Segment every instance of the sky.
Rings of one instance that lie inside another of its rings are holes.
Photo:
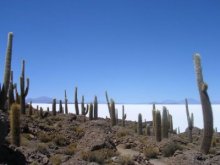
[[[5,55],[8,31],[14,33],[13,47],[12,68],[14,72],[14,81],[19,84],[19,78],[21,71],[21,60],[26,59],[26,77],[30,77],[30,88],[28,97],[33,98],[44,96],[60,99],[64,99],[64,92],[66,88],[69,101],[74,101],[74,87],[78,86],[79,101],[83,94],[87,102],[93,101],[94,95],[97,95],[100,101],[105,101],[105,91],[108,91],[109,97],[120,103],[141,103],[168,100],[181,100],[188,98],[200,99],[198,92],[193,63],[193,53],[200,53],[202,61],[204,81],[209,85],[208,91],[211,101],[220,100],[220,30],[220,0],[214,0],[146,0],[48,0],[0,0],[0,80],[3,80]]]

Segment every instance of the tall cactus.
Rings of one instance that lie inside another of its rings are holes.
[[[64,99],[65,103],[65,114],[68,114],[68,102],[66,90],[65,91],[65,101]]]
[[[163,107],[163,111],[162,115],[163,113],[162,120],[162,134],[163,138],[168,138],[169,123],[168,118],[168,111],[166,107]]]
[[[201,63],[200,55],[199,54],[195,54],[194,56],[195,74],[196,72],[197,83],[201,101],[203,113],[203,118],[204,126],[203,137],[200,150],[201,150],[202,153],[207,154],[209,151],[211,144],[213,133],[213,118],[212,109],[208,94],[207,92],[208,86],[203,80],[202,68]]]
[[[188,124],[188,137],[190,142],[192,143],[193,141],[192,135],[193,123],[193,118],[191,118],[189,114],[188,103],[187,99],[185,99],[186,112]]]
[[[89,108],[89,120],[93,120],[94,119],[93,112],[93,105],[94,104],[90,103]]]
[[[52,108],[52,112],[53,116],[56,116],[56,99],[53,99]]]
[[[142,122],[142,114],[139,113],[138,116],[138,123],[137,127],[138,129],[137,130],[139,135],[142,135],[143,134],[143,130],[142,127],[143,129]]]
[[[62,115],[63,111],[62,100],[60,100],[59,105],[59,113],[61,113]]]
[[[124,104],[122,107],[122,126],[125,127],[126,114],[124,112]]]
[[[161,141],[161,116],[160,111],[156,111],[155,118],[155,131],[156,141],[159,142]]]
[[[111,121],[111,125],[114,126],[116,125],[116,118],[115,107],[115,103],[113,99],[111,99],[109,104],[110,112]]]
[[[111,109],[109,100],[107,91],[106,90],[105,94],[108,108],[110,117],[111,119]]]
[[[85,109],[84,96],[82,96],[81,107],[81,114],[83,115],[87,115],[85,113],[86,109]]]
[[[13,37],[13,33],[11,32],[8,33],[8,38],[6,51],[5,62],[4,79],[4,80],[1,91],[0,96],[0,109],[4,110],[4,112],[7,108],[6,105],[7,97],[10,81],[11,68],[12,54],[12,49]]]
[[[13,83],[13,71],[11,71],[10,77],[10,81],[8,95],[8,106],[10,110],[11,105],[15,102],[14,93],[15,85]]]
[[[24,114],[25,114],[25,99],[28,93],[29,89],[29,78],[26,79],[27,85],[25,88],[25,62],[23,59],[22,64],[22,72],[20,78],[20,99],[21,113]]]
[[[169,124],[169,132],[172,133],[174,132],[173,127],[173,122],[172,115],[169,114],[168,118]]]
[[[155,104],[153,104],[152,115],[153,131],[154,135],[155,133],[155,127],[156,119],[155,121],[156,113],[156,109]]]
[[[17,146],[20,146],[20,116],[19,105],[16,104],[12,104],[11,108],[10,117],[10,123],[11,139],[11,143]]]
[[[77,87],[75,87],[75,102],[74,100],[75,107],[76,115],[79,115],[79,111],[78,102],[77,91]]]
[[[98,118],[98,103],[97,96],[95,96],[94,101],[94,120],[97,120]]]

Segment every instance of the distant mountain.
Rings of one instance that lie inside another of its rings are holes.
[[[28,102],[32,101],[32,103],[52,103],[52,101],[53,99],[49,97],[45,96],[40,96],[42,97],[33,98],[29,98],[25,101]]]

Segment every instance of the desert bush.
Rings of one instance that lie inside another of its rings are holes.
[[[126,130],[121,130],[117,132],[117,137],[120,138],[128,135],[130,133]]]
[[[53,140],[54,143],[58,146],[64,146],[68,145],[69,142],[68,141],[63,135],[57,135]]]
[[[159,148],[154,146],[149,146],[145,148],[144,148],[143,152],[145,156],[145,157],[150,158],[157,158],[157,157],[159,153]]]
[[[77,145],[76,143],[71,143],[73,144],[68,145],[65,150],[65,154],[70,155],[74,155],[76,151]]]
[[[39,143],[37,146],[36,151],[37,151],[45,155],[46,154],[48,154],[48,150],[47,149],[48,147],[49,146],[44,143]]]
[[[168,157],[172,156],[175,152],[177,150],[182,150],[182,148],[179,144],[172,142],[170,143],[169,143],[163,148],[162,152],[163,156]]]
[[[102,149],[93,151],[81,152],[81,158],[86,161],[92,162],[96,162],[102,164],[104,164],[105,160],[107,160],[109,158],[117,155],[115,151],[110,149],[104,148]]]
[[[134,165],[134,162],[131,157],[127,156],[119,156],[119,161],[117,162],[121,165]]]
[[[53,155],[50,157],[50,161],[52,165],[60,165],[62,163],[61,158],[59,155]]]
[[[52,141],[53,137],[53,136],[48,134],[45,132],[39,132],[37,136],[38,136],[39,140],[44,143],[46,143]]]

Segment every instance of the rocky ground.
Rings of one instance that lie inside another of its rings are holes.
[[[215,133],[212,146],[208,155],[204,155],[199,152],[199,148],[203,131],[196,128],[193,129],[193,143],[189,143],[187,136],[187,133],[175,134],[170,134],[169,139],[163,139],[160,143],[156,142],[152,132],[150,136],[144,132],[144,135],[138,135],[136,132],[136,126],[134,122],[126,121],[125,126],[123,128],[120,119],[117,126],[111,127],[110,120],[108,119],[89,120],[83,116],[77,116],[73,114],[63,115],[65,114],[58,114],[54,116],[47,114],[42,118],[36,112],[35,115],[29,116],[21,116],[21,146],[17,147],[10,145],[10,135],[9,133],[4,144],[0,144],[0,164],[13,164],[18,165],[29,164],[33,165],[37,164],[44,165],[57,165],[61,164],[68,165],[84,165],[88,164],[93,165],[103,164],[116,165],[150,165],[152,164],[159,165],[215,165],[220,164],[220,133]]]

